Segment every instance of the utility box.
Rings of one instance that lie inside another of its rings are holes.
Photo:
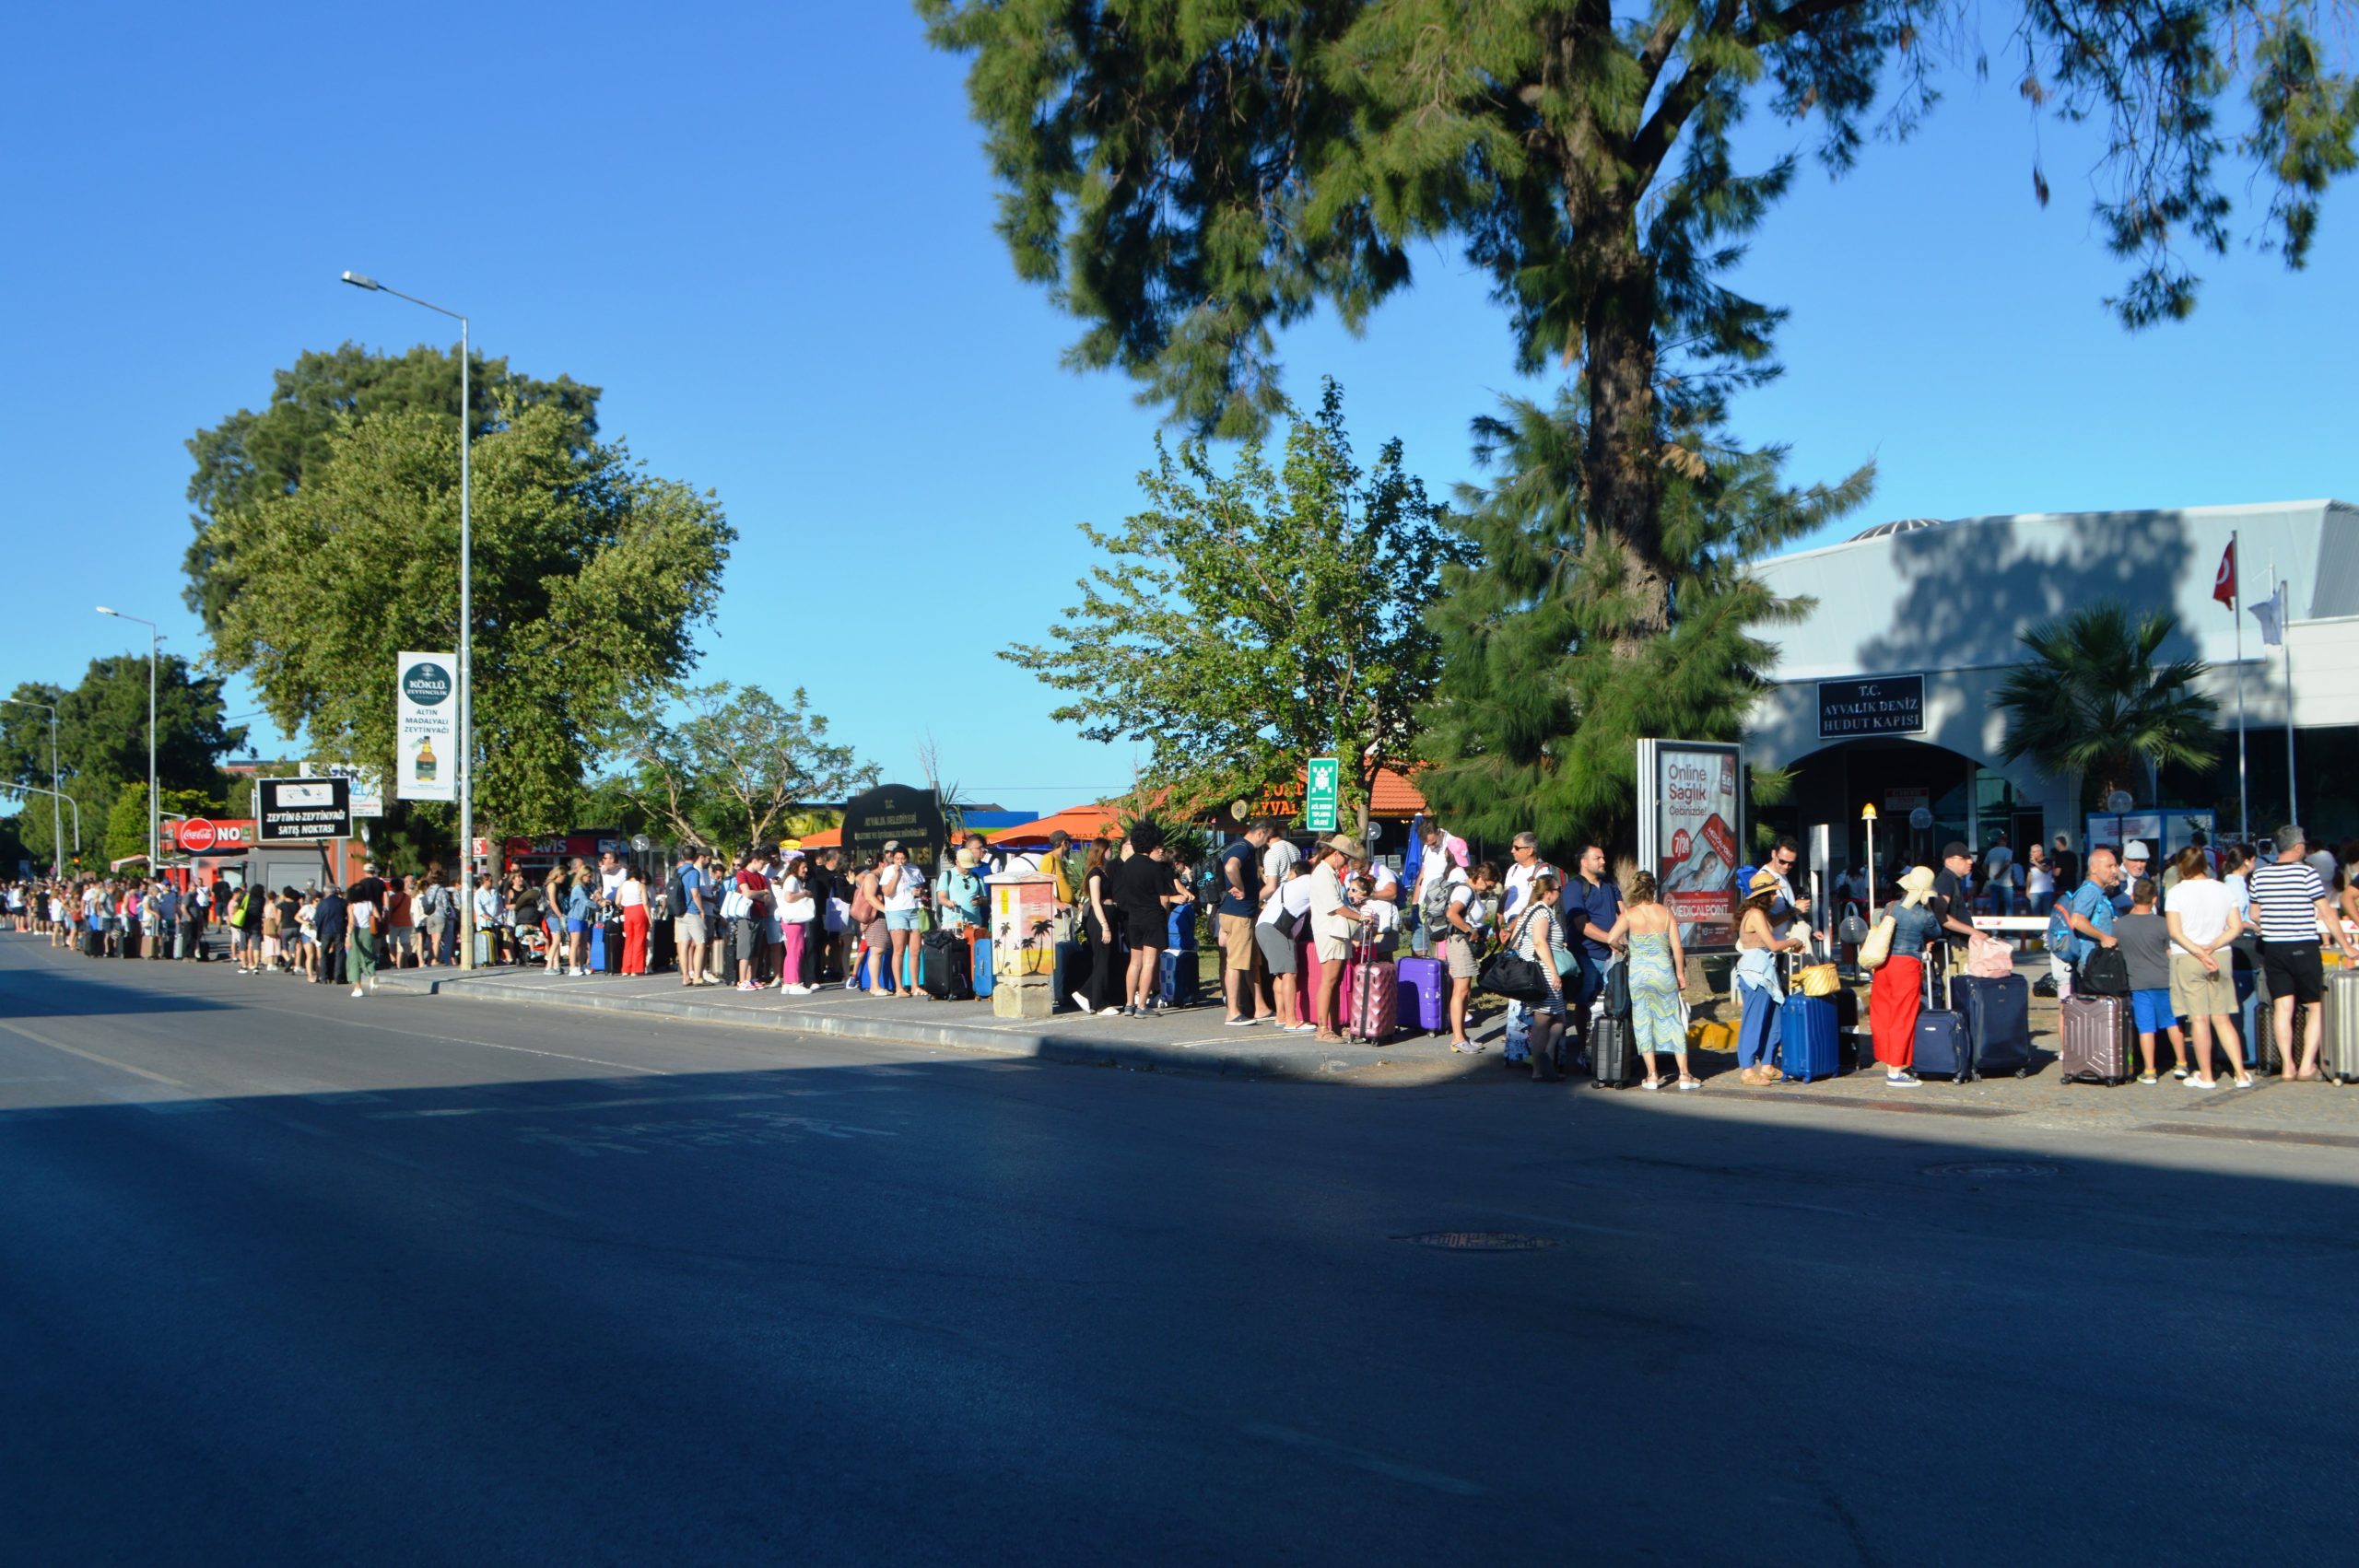
[[[994,1017],[1013,1019],[1048,1018],[1056,1008],[1055,965],[1059,920],[1053,880],[1044,875],[1018,872],[987,878],[993,978],[991,997]]]

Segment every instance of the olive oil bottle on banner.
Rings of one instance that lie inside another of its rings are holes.
[[[437,777],[438,762],[432,750],[430,737],[423,742],[415,760],[414,768],[414,780],[426,784],[434,781]]]

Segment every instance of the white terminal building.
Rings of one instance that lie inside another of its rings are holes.
[[[2157,802],[2142,780],[2134,788],[2142,815],[2162,815],[2169,846],[2187,841],[2187,811],[2214,810],[2220,837],[2237,834],[2236,673],[2241,667],[2247,730],[2247,789],[2254,834],[2273,832],[2287,813],[2287,723],[2293,726],[2299,818],[2319,843],[2359,837],[2359,507],[2331,499],[2239,506],[1919,520],[1882,524],[1840,544],[1762,562],[1755,569],[1778,595],[1813,601],[1807,619],[1772,633],[1783,654],[1743,738],[1751,765],[1794,769],[1795,786],[1786,804],[1756,810],[1761,822],[1798,834],[1814,822],[1835,824],[1836,860],[1857,865],[1864,850],[1860,807],[1874,804],[1879,860],[1902,848],[1927,859],[1952,838],[1984,848],[2002,829],[2015,847],[2068,831],[2076,844],[2114,836],[2112,818],[2093,824],[2074,796],[2080,781],[2049,777],[2029,760],[2004,761],[2005,721],[1995,696],[2009,670],[2028,656],[2021,635],[2096,599],[2114,598],[2135,614],[2164,604],[2177,612],[2179,632],[2157,658],[2198,657],[2212,666],[2205,687],[2218,703],[2224,744],[2209,772],[2165,768]],[[2286,647],[2264,647],[2259,619],[2214,600],[2215,573],[2234,535],[2247,604],[2269,599],[2272,573],[2286,585]],[[1911,811],[1930,811],[1932,827],[1910,834]]]

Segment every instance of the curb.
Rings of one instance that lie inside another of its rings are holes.
[[[1347,1046],[1320,1052],[1280,1053],[1116,1041],[1026,1030],[850,1017],[821,1013],[789,1016],[749,1012],[742,1007],[665,998],[599,995],[593,991],[550,991],[505,984],[497,978],[429,978],[411,973],[380,976],[381,989],[406,994],[455,997],[515,1005],[559,1006],[610,1013],[644,1015],[899,1045],[957,1049],[1077,1065],[1226,1077],[1320,1082],[1374,1068],[1439,1066],[1385,1048]]]

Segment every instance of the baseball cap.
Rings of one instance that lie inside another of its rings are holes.
[[[1953,840],[1946,845],[1942,851],[1942,858],[1971,856],[1972,852],[1964,842]]]
[[[2150,847],[2142,840],[2130,840],[2125,848],[2122,855],[2125,860],[2152,860]]]

